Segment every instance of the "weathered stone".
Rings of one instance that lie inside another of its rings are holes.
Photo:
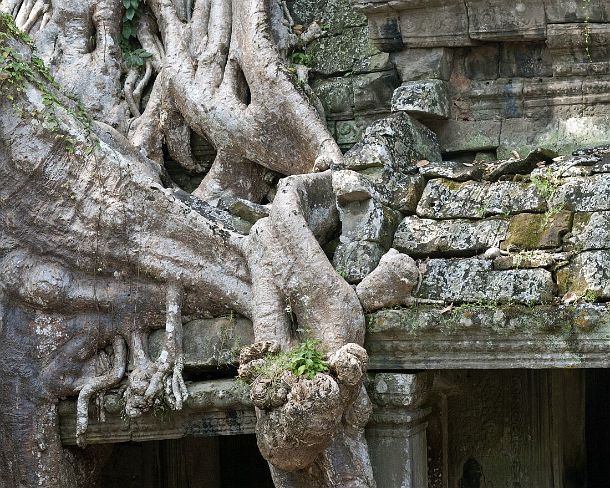
[[[387,169],[377,168],[370,168],[359,172],[348,170],[333,171],[333,189],[340,204],[352,201],[360,201],[371,197],[384,205],[404,213],[413,213],[421,196],[425,184],[422,175],[402,175]]]
[[[468,10],[469,34],[472,39],[488,41],[498,40],[509,41],[519,41],[537,39],[545,39],[546,27],[544,4],[538,0],[525,0],[515,3],[511,3],[500,0],[465,0]]]
[[[573,258],[569,266],[564,267],[557,271],[557,283],[561,294],[572,292],[578,296],[591,300],[603,299],[606,300],[610,298],[610,250],[599,250],[597,251],[584,251]]]
[[[453,57],[450,48],[440,48],[418,49],[407,49],[392,53],[391,58],[395,64],[402,82],[417,80],[436,79],[448,81],[451,74],[452,62]]]
[[[568,211],[562,211],[552,214],[541,214],[523,213],[515,215],[511,219],[506,238],[501,244],[501,249],[514,250],[528,250],[557,248],[561,246],[563,236],[570,231],[572,220],[572,213]]]
[[[323,104],[325,112],[326,118],[334,118],[345,117],[349,118],[353,117],[353,90],[350,78],[340,77],[330,79],[316,80],[313,84],[312,88]]]
[[[610,249],[610,212],[606,211],[600,212],[578,212],[574,214],[573,225],[571,235],[566,241],[576,250],[591,250]]]
[[[411,293],[418,283],[419,277],[418,268],[414,260],[405,254],[401,254],[394,249],[390,249],[381,259],[379,265],[357,285],[356,292],[365,311],[373,311],[394,306],[405,305],[410,305],[412,301]]]
[[[499,67],[499,76],[508,78],[519,77],[549,77],[553,75],[552,64],[552,57],[544,42],[530,43],[511,43],[501,43]]]
[[[369,44],[368,39],[368,32],[366,27],[352,27],[346,29],[339,35],[322,37],[312,42],[308,47],[307,52],[311,55],[312,61],[312,70],[317,73],[324,75],[342,74],[352,71],[355,61],[366,58],[377,53]]]
[[[478,164],[466,163],[455,161],[430,161],[424,165],[420,165],[419,169],[420,173],[427,179],[438,178],[444,178],[459,181],[476,180],[481,178],[483,174],[482,166]]]
[[[400,251],[410,255],[419,257],[441,255],[465,255],[483,252],[492,247],[497,247],[506,236],[509,222],[505,219],[491,219],[479,221],[461,220],[448,220],[438,221],[430,219],[421,219],[415,216],[408,216],[399,225],[394,238],[393,246]]]
[[[492,215],[505,214],[512,214],[524,212],[544,212],[547,207],[546,201],[540,194],[538,189],[532,184],[523,182],[501,181],[492,183],[469,181],[461,183],[444,179],[433,179],[428,182],[418,205],[416,214],[421,217],[446,219],[461,218],[481,218]]]
[[[400,213],[395,211],[373,199],[371,198],[361,201],[353,201],[339,206],[342,225],[341,241],[346,242],[360,240],[376,242],[380,243],[384,248],[388,249],[391,245],[394,232],[400,220]]]
[[[361,130],[356,121],[352,120],[338,120],[336,123],[336,139],[337,143],[341,146],[346,146],[350,147],[354,144],[361,138],[362,134]]]
[[[226,203],[227,210],[233,215],[238,217],[252,224],[261,219],[269,215],[269,208],[266,206],[257,204],[241,198],[235,198]]]
[[[356,59],[352,71],[355,74],[369,73],[373,72],[393,70],[394,66],[390,60],[390,54],[383,52],[378,52],[364,58]]]
[[[554,208],[564,208],[580,212],[588,212],[610,210],[610,178],[610,174],[604,174],[591,175],[591,177],[582,177],[566,178],[565,181],[557,190],[549,201],[549,205]]]
[[[392,370],[408,369],[503,368],[569,368],[598,367],[607,368],[610,364],[610,324],[608,320],[609,307],[584,303],[569,306],[545,305],[531,307],[523,305],[468,304],[448,310],[444,307],[419,306],[397,310],[382,310],[368,316],[366,347],[371,357],[369,368]]]
[[[373,13],[367,15],[369,36],[372,44],[381,51],[388,52],[396,51],[402,49],[404,45],[401,32],[400,19],[393,13],[389,15],[385,13],[378,15]],[[359,6],[355,2],[354,6]]]
[[[547,44],[553,57],[553,75],[558,76],[575,76],[608,74],[610,66],[610,51],[608,47],[608,41],[610,37],[610,26],[606,23],[579,22],[575,23],[552,24],[548,25]]]
[[[610,123],[610,115],[599,115],[583,116],[581,111],[580,115],[576,114],[563,117],[553,117],[546,123],[540,120],[525,118],[514,118],[503,120],[500,141],[497,154],[499,159],[508,159],[514,150],[521,154],[525,154],[539,147],[550,149],[562,154],[568,153],[582,147],[592,147],[608,143],[608,127]],[[557,107],[550,111],[556,112]],[[443,140],[439,135],[441,145]]]
[[[504,256],[499,256],[493,260],[493,268],[497,270],[518,269],[541,268],[546,268],[555,267],[568,264],[571,253],[563,252],[552,253],[538,250],[532,251],[524,251]]]
[[[440,118],[445,119],[450,117],[450,105],[447,84],[440,80],[423,80],[421,81],[405,82],[394,91],[392,99],[392,111],[404,111],[408,113],[424,116],[427,118]]]
[[[545,2],[545,9],[548,22],[552,24],[562,24],[572,22],[608,22],[610,19],[610,6],[606,0],[589,0],[585,1],[577,0],[553,0]]]
[[[365,241],[352,241],[345,243],[340,243],[335,252],[333,259],[333,265],[339,274],[349,283],[358,283],[366,276],[371,273],[387,250],[380,243]]]
[[[463,57],[463,70],[466,77],[471,80],[494,80],[498,77],[499,55],[499,44],[489,44],[464,48],[460,53]],[[457,65],[461,64],[456,62]]]
[[[497,121],[476,121],[448,120],[446,121],[431,121],[426,124],[436,133],[443,152],[474,151],[478,151],[490,149],[496,149],[500,143],[501,122]]]
[[[373,167],[385,167],[404,173],[416,173],[415,161],[426,159],[430,161],[442,160],[435,134],[406,113],[396,113],[389,117],[376,121],[366,129],[361,141],[346,153],[343,164],[343,169],[360,170]]]
[[[408,47],[436,47],[469,45],[473,43],[468,34],[468,18],[464,2],[450,2],[439,0],[417,0],[412,2],[403,2],[401,6],[406,9],[400,12],[400,29],[404,45]]]
[[[183,341],[184,363],[185,367],[189,368],[214,370],[238,363],[240,349],[244,346],[254,342],[254,335],[251,321],[241,317],[221,317],[221,318],[193,320],[185,324],[183,328]],[[163,348],[165,337],[165,330],[159,329],[151,334],[149,340],[149,347],[152,357],[157,357]]]
[[[352,76],[354,95],[354,110],[358,112],[388,112],[391,106],[392,95],[399,82],[398,78],[394,70]]]
[[[548,302],[554,297],[554,284],[552,274],[544,269],[533,269],[498,271],[492,269],[492,262],[475,258],[466,259],[432,259],[427,261],[425,267],[422,271],[423,277],[417,296],[428,299],[438,299],[450,302],[514,302],[531,304]]]

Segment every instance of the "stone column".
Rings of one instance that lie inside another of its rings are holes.
[[[432,374],[428,371],[413,374],[379,373],[374,375],[369,386],[369,393],[374,404],[374,409],[366,430],[366,434],[374,475],[379,488],[428,488],[426,419],[431,409],[425,406],[432,382]]]

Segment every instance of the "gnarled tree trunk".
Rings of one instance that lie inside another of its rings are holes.
[[[363,312],[354,290],[335,272],[319,245],[334,233],[339,222],[328,167],[342,156],[317,112],[308,87],[297,80],[282,56],[299,40],[292,33],[281,2],[274,0],[146,0],[131,20],[125,17],[124,0],[1,0],[0,5],[0,249],[0,487],[94,487],[95,475],[104,459],[103,449],[85,448],[89,401],[97,394],[125,380],[125,413],[134,417],[161,403],[180,410],[188,394],[182,377],[181,316],[220,315],[233,311],[253,319],[257,341],[286,349],[306,336],[318,339],[328,348],[331,374],[319,374],[314,380],[294,379],[289,392],[272,408],[259,406],[259,446],[269,461],[277,487],[321,486],[374,487],[362,431],[371,406],[361,384],[368,357],[361,346],[364,334]],[[169,178],[163,164],[168,155],[187,171],[202,171],[191,152],[190,139],[193,131],[210,141],[217,156],[192,196],[181,190]],[[240,221],[222,210],[227,201],[242,198],[258,204],[268,197],[275,175],[290,176],[280,183],[268,217],[257,222],[248,234]],[[59,398],[78,395],[77,431],[82,448],[64,449],[58,437],[56,407]],[[159,358],[149,358],[145,345],[148,332],[165,327],[165,344]],[[136,37],[121,41],[122,25],[131,21]],[[139,54],[141,63],[128,65],[123,58]],[[278,449],[289,449],[290,463],[277,456]],[[296,324],[287,319],[286,307],[294,312]],[[292,433],[282,438],[280,428]]]

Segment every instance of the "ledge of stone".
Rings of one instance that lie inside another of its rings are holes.
[[[111,391],[104,397],[104,421],[100,418],[99,409],[91,408],[86,440],[88,444],[102,444],[134,441],[139,442],[162,439],[174,439],[189,436],[209,436],[250,434],[254,433],[256,418],[249,397],[249,390],[245,385],[230,379],[222,379],[188,384],[189,396],[183,410],[178,412],[167,411],[148,413],[136,419],[128,419],[121,415],[122,407],[118,393]],[[63,445],[76,445],[76,401],[66,400],[59,404],[60,435]]]
[[[562,306],[548,305],[529,307],[522,305],[500,305],[489,303],[442,308],[425,306],[393,310],[383,310],[368,316],[366,347],[370,356],[370,369],[500,369],[523,368],[610,368],[610,307],[604,304],[582,304]]]

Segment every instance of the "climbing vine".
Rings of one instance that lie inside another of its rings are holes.
[[[145,59],[153,55],[141,47],[137,47],[137,34],[136,23],[137,19],[141,13],[141,0],[123,0],[125,11],[122,20],[122,26],[120,46],[123,52],[123,59],[126,65],[130,67],[139,67],[145,65]]]

